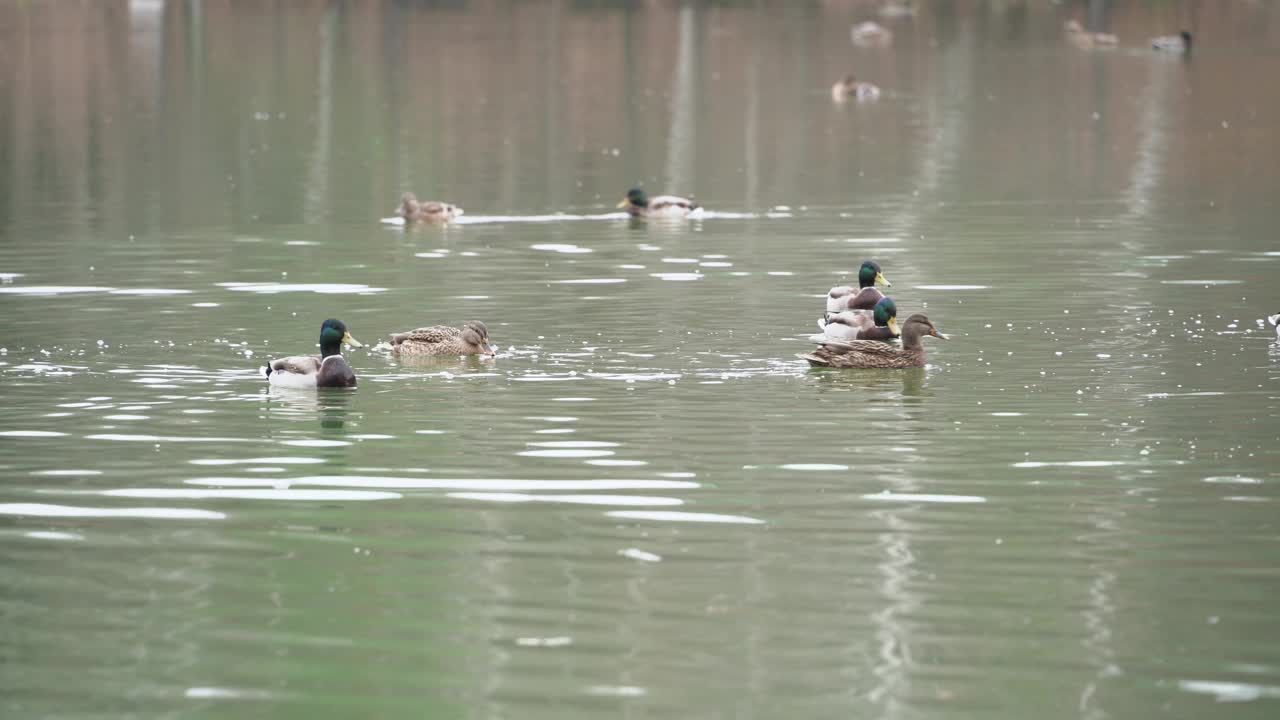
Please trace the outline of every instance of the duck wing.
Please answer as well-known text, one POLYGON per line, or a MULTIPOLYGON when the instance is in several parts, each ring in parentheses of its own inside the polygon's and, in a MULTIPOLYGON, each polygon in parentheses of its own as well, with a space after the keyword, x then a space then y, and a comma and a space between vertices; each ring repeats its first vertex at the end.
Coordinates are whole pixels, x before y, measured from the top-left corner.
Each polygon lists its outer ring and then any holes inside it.
POLYGON ((849 286, 838 286, 830 289, 827 296, 826 307, 827 313, 835 313, 843 311, 847 309, 847 300, 857 292, 857 288, 849 286))
POLYGON ((815 342, 821 343, 829 339, 847 341, 856 339, 875 325, 869 311, 846 311, 829 315, 825 323, 820 323, 823 335, 814 337, 815 342))
POLYGON ((668 210, 674 208, 678 208, 686 210, 692 210, 698 208, 698 204, 688 199, 676 196, 666 195, 651 197, 647 208, 651 211, 657 211, 668 210))
POLYGON ((461 335, 461 330, 455 327, 447 326, 429 326, 391 335, 391 341, 393 345, 399 345, 408 342, 427 343, 431 344, 451 341, 461 335))
POLYGON ((308 375, 318 373, 322 364, 320 358, 316 356, 292 356, 274 360, 269 363, 270 372, 278 372, 299 375, 308 375))
MULTIPOLYGON (((914 367, 923 365, 923 356, 918 353, 904 350, 888 343, 872 340, 854 340, 850 341, 828 340, 810 355, 821 362, 817 363, 824 366, 870 368, 901 368, 914 367)), ((804 358, 814 364, 814 360, 807 356, 804 358)))

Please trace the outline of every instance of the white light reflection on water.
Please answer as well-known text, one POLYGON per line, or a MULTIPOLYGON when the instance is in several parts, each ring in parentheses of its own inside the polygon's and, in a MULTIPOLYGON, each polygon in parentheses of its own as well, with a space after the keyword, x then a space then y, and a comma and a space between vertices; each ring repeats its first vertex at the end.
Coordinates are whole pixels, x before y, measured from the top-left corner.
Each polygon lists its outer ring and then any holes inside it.
POLYGON ((481 501, 511 503, 556 503, 590 505, 627 506, 668 506, 683 505, 684 501, 676 498, 653 496, 607 495, 568 494, 542 494, 466 492, 447 493, 447 497, 481 501))
POLYGON ((357 490, 255 489, 238 489, 234 490, 218 489, 201 490, 178 488, 125 488, 86 493, 115 497, 178 499, 241 499, 264 500, 305 501, 363 501, 397 499, 402 497, 400 493, 357 490))
POLYGON ((986 498, 980 496, 913 493, 901 493, 891 492, 886 490, 879 493, 866 494, 861 497, 865 499, 885 501, 952 504, 974 504, 987 502, 986 498))
POLYGON ((625 510, 621 511, 610 511, 605 515, 615 518, 669 522, 734 524, 765 524, 764 520, 746 516, 724 514, 669 511, 636 511, 625 510))
POLYGON ((1280 698, 1280 687, 1247 683, 1219 681, 1191 680, 1179 680, 1178 687, 1182 690, 1193 693, 1212 695, 1217 702, 1248 702, 1265 698, 1280 698))
POLYGON ((250 282, 223 282, 216 285, 233 291, 266 294, 273 294, 295 292, 308 292, 320 294, 353 294, 362 295, 385 292, 387 288, 375 287, 361 284, 333 283, 291 284, 286 283, 268 282, 254 283, 250 282))
POLYGON ((29 503, 0 503, 0 515, 43 517, 174 519, 225 519, 226 515, 220 512, 186 508, 105 508, 29 503))
POLYGON ((310 476, 287 478, 262 478, 216 477, 186 479, 185 484, 230 487, 262 487, 285 488, 298 485, 373 488, 403 490, 419 489, 430 490, 435 489, 489 491, 511 491, 515 492, 552 491, 659 490, 691 489, 701 487, 700 483, 685 480, 639 479, 536 480, 530 479, 454 478, 410 478, 390 476, 368 476, 335 475, 331 476, 310 476))

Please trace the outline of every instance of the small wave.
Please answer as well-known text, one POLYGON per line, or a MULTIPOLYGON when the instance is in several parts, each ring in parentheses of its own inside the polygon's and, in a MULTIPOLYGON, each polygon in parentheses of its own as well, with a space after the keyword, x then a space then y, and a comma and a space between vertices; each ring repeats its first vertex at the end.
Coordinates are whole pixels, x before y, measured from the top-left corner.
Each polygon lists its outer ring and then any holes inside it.
POLYGON ((387 476, 324 475, 287 478, 264 478, 218 477, 187 479, 184 484, 220 487, 263 487, 284 488, 297 485, 339 487, 351 487, 402 490, 508 491, 512 492, 555 491, 669 490, 700 488, 699 483, 686 480, 642 479, 537 480, 529 479, 475 478, 423 478, 387 476))
POLYGON ((180 519, 225 519, 226 515, 220 512, 186 508, 105 508, 29 503, 2 503, 0 507, 0 515, 51 517, 102 517, 180 519))
POLYGON ((386 288, 372 287, 361 284, 339 283, 325 283, 295 284, 268 282, 259 283, 243 282, 222 282, 215 285, 234 291, 267 294, 274 294, 290 292, 311 292, 319 294, 367 294, 385 292, 386 288))
POLYGON ((862 496, 863 499, 887 501, 914 502, 958 504, 973 503, 986 503, 986 498, 979 496, 934 494, 898 493, 887 491, 879 493, 866 494, 862 496))
POLYGON ((551 503, 620 506, 669 506, 682 505, 684 501, 677 498, 654 496, 559 494, 538 495, 519 493, 454 492, 446 495, 452 498, 494 502, 517 503, 551 503))
POLYGON ((609 517, 643 520, 651 520, 671 522, 742 524, 764 524, 763 520, 745 516, 722 514, 669 511, 639 511, 623 510, 606 512, 609 517))

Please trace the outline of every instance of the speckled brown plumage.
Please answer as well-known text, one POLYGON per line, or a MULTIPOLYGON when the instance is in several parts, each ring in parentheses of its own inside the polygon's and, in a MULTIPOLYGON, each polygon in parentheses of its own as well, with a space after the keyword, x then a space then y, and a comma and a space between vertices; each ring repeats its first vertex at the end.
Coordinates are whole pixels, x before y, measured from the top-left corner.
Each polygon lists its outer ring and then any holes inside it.
POLYGON ((413 193, 407 192, 402 195, 401 204, 396 214, 401 217, 407 222, 437 222, 442 223, 450 221, 463 214, 462 210, 454 205, 437 201, 418 201, 413 193))
POLYGON ((811 353, 798 355, 816 367, 851 368, 907 368, 924 366, 926 361, 922 338, 926 335, 947 339, 923 314, 914 314, 902 326, 902 348, 874 340, 826 341, 811 353))
POLYGON ((487 327, 481 321, 469 321, 461 327, 443 326, 424 327, 401 333, 393 334, 391 338, 392 351, 397 354, 423 356, 493 355, 494 351, 489 344, 487 327))

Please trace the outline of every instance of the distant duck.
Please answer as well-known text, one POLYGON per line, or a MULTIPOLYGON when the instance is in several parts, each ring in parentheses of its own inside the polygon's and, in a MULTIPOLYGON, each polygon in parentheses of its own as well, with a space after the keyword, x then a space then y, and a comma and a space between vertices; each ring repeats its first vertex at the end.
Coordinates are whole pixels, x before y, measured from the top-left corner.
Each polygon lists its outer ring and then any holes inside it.
POLYGON ((1277 340, 1280 341, 1280 313, 1267 316, 1267 320, 1271 325, 1276 327, 1277 340))
POLYGON ((902 325, 902 344, 900 348, 890 344, 868 340, 855 340, 851 341, 827 340, 811 353, 797 355, 816 367, 849 368, 901 368, 924 367, 926 360, 922 339, 926 335, 948 340, 923 314, 914 314, 902 325))
POLYGON ((623 200, 618 203, 617 207, 626 209, 627 213, 634 217, 658 217, 677 218, 686 217, 700 206, 696 203, 683 197, 664 195, 649 197, 642 188, 636 187, 631 189, 623 200))
POLYGON ((897 314, 896 304, 891 298, 885 297, 876 304, 873 310, 849 310, 832 314, 827 319, 818 321, 821 333, 810 338, 812 341, 820 343, 829 340, 873 340, 888 341, 898 337, 900 333, 896 320, 897 314))
POLYGON ((436 201, 419 201, 413 193, 405 192, 402 196, 401 203, 395 214, 407 222, 424 222, 447 223, 464 214, 462 209, 454 205, 436 201))
POLYGON ((263 370, 271 386, 299 388, 334 387, 353 387, 357 384, 355 374, 341 354, 341 345, 346 344, 356 349, 363 346, 350 335, 343 321, 328 318, 322 325, 320 335, 321 356, 292 356, 271 361, 263 370))
POLYGON ((878 11, 882 17, 891 18, 897 18, 913 16, 916 11, 913 0, 890 0, 882 5, 878 11))
POLYGON ((858 100, 874 100, 879 98, 881 94, 881 89, 872 83, 857 81, 853 75, 848 75, 833 85, 831 92, 833 100, 837 102, 843 102, 848 98, 852 97, 858 100))
POLYGON ((871 47, 883 47, 892 44, 893 33, 883 26, 873 21, 866 21, 855 25, 851 29, 851 39, 854 44, 871 47))
POLYGON ((1084 49, 1099 48, 1109 48, 1118 46, 1118 39, 1116 35, 1108 33, 1087 32, 1077 20, 1072 19, 1063 24, 1068 38, 1073 44, 1084 49))
POLYGON ((1191 51, 1192 45, 1192 34, 1185 30, 1176 35, 1172 35, 1156 37, 1151 40, 1152 48, 1158 50, 1179 53, 1187 53, 1191 51))
POLYGON ((883 274, 879 265, 874 260, 865 260, 860 267, 858 275, 859 288, 847 286, 834 287, 829 290, 826 302, 826 316, 847 310, 869 310, 874 308, 879 301, 885 298, 885 294, 875 287, 877 283, 891 288, 891 284, 883 274))
POLYGON ((449 356, 482 355, 493 356, 495 352, 488 342, 488 330, 484 323, 477 321, 467 321, 461 328, 448 326, 431 326, 391 335, 392 353, 408 356, 449 356))

